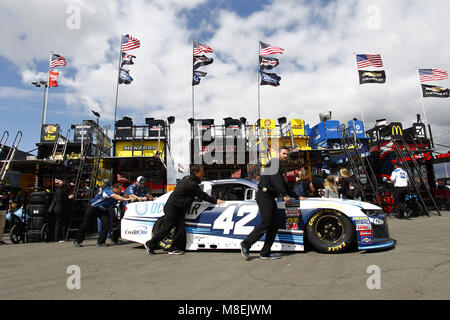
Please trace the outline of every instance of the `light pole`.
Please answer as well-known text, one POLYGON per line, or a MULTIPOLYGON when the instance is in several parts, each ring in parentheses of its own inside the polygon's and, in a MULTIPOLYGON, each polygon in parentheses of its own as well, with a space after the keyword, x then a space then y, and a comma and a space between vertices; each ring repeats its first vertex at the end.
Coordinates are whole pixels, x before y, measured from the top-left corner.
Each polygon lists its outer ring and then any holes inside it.
POLYGON ((95 116, 97 121, 97 125, 99 125, 99 119, 101 116, 99 113, 91 109, 91 111, 94 115, 95 116))
POLYGON ((32 82, 32 83, 35 87, 39 87, 44 86, 43 101, 42 117, 41 124, 41 129, 44 124, 45 124, 46 120, 46 112, 45 108, 46 90, 48 86, 48 84, 46 81, 42 80, 38 81, 40 82, 32 82))

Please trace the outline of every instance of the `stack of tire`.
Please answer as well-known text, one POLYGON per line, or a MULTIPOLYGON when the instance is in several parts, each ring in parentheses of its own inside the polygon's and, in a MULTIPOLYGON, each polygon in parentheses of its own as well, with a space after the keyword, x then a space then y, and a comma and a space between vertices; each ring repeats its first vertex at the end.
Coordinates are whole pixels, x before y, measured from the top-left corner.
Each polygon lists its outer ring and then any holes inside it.
POLYGON ((27 212, 30 217, 28 221, 26 236, 26 242, 37 242, 44 241, 48 240, 48 209, 52 199, 52 194, 47 192, 35 192, 30 194, 26 208, 27 212))

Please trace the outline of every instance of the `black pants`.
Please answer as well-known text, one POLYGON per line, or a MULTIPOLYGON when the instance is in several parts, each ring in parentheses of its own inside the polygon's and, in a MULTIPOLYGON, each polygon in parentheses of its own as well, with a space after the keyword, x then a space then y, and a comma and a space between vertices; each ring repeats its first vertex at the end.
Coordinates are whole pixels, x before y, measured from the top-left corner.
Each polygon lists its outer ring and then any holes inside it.
POLYGON ((76 234, 75 239, 78 243, 82 243, 84 241, 86 234, 96 221, 97 216, 101 219, 101 230, 97 242, 98 244, 102 244, 106 242, 107 235, 110 221, 109 217, 108 210, 103 210, 100 208, 89 205, 85 213, 83 221, 76 234))
POLYGON ((269 256, 271 252, 271 247, 275 239, 278 228, 277 205, 274 196, 268 193, 265 193, 261 191, 258 191, 256 197, 256 201, 258 205, 261 217, 261 223, 257 226, 253 230, 242 243, 243 247, 249 249, 255 243, 265 234, 265 238, 264 245, 260 253, 261 256, 269 256))
POLYGON ((67 224, 67 210, 65 207, 59 206, 55 206, 54 212, 56 221, 54 235, 55 233, 55 241, 57 241, 64 240, 67 224))
POLYGON ((405 197, 407 193, 407 187, 394 187, 394 203, 398 208, 398 217, 400 218, 404 216, 404 212, 408 212, 408 214, 411 210, 405 205, 405 197))
POLYGON ((174 249, 185 250, 186 248, 185 218, 185 210, 169 205, 165 205, 163 210, 165 214, 165 222, 162 227, 152 238, 149 242, 148 246, 153 249, 157 249, 160 241, 168 236, 171 230, 175 227, 175 233, 172 239, 172 244, 170 250, 176 250, 174 249))

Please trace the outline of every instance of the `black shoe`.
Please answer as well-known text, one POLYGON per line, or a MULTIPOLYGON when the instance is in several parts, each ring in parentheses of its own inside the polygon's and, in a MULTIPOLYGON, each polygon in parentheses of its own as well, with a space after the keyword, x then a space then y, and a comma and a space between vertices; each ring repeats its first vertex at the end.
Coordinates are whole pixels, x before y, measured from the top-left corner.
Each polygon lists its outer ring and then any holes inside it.
POLYGON ((109 247, 109 245, 105 243, 98 243, 97 242, 96 247, 109 247))
POLYGON ((249 253, 249 249, 248 249, 244 247, 242 241, 240 245, 241 247, 241 254, 247 262, 250 258, 249 253))
POLYGON ((280 259, 281 257, 280 255, 272 254, 268 255, 270 256, 261 256, 260 254, 260 259, 265 260, 269 260, 280 259))
POLYGON ((145 243, 144 244, 146 251, 149 255, 154 255, 155 253, 155 251, 149 246, 149 242, 151 241, 148 241, 145 243))
POLYGON ((73 241, 73 246, 76 247, 83 247, 79 242, 75 241, 73 241))
POLYGON ((7 243, 3 241, 0 241, 0 245, 7 245, 7 243))
POLYGON ((184 253, 184 251, 182 250, 177 249, 169 251, 168 250, 168 254, 175 255, 180 255, 184 253))

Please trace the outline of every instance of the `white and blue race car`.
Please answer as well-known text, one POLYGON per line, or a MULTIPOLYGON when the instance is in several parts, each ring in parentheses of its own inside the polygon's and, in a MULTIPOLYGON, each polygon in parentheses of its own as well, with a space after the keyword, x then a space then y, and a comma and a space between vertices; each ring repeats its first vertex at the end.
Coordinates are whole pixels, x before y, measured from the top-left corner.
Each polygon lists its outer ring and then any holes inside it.
MULTIPOLYGON (((340 253, 355 244, 359 250, 368 250, 394 247, 396 242, 390 238, 386 217, 381 208, 372 204, 360 201, 324 198, 310 198, 301 201, 293 200, 288 208, 281 198, 277 201, 279 214, 279 229, 271 251, 304 251, 305 241, 318 251, 326 253, 340 253)), ((185 226, 187 242, 185 250, 218 249, 240 249, 240 244, 261 220, 255 198, 257 187, 257 181, 241 179, 228 179, 202 182, 203 191, 226 201, 221 205, 214 205, 210 203, 194 201, 189 212, 185 215, 185 226)), ((121 222, 121 238, 144 244, 159 229, 164 221, 163 206, 171 193, 167 193, 153 201, 129 203, 121 222)), ((251 251, 260 251, 264 241, 264 237, 252 246, 251 251)), ((160 242, 161 247, 167 249, 171 242, 170 237, 160 242)))

